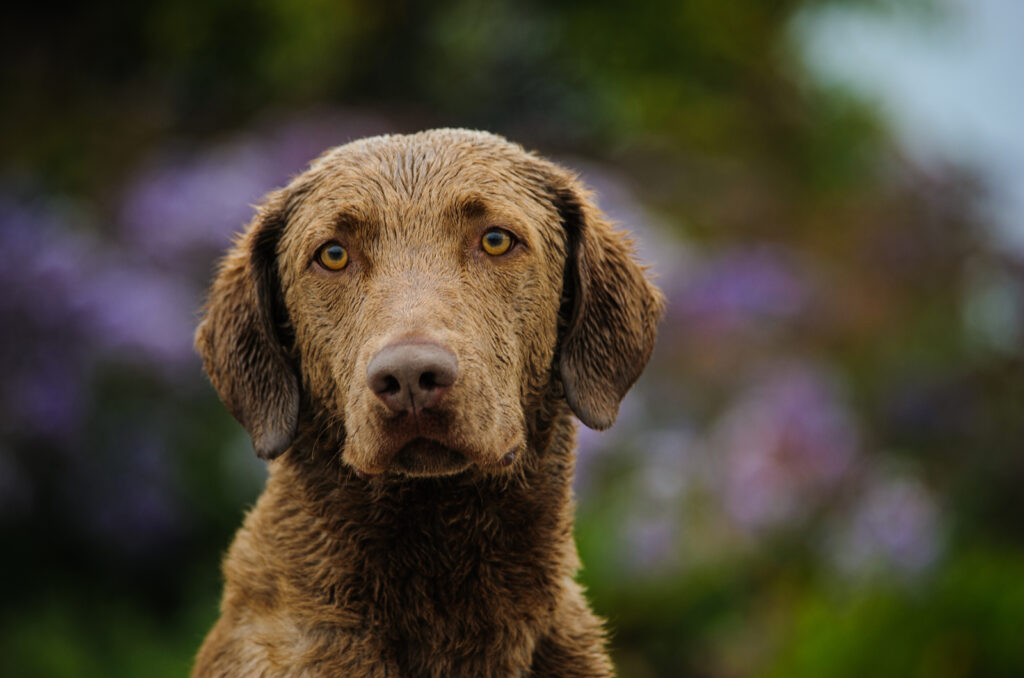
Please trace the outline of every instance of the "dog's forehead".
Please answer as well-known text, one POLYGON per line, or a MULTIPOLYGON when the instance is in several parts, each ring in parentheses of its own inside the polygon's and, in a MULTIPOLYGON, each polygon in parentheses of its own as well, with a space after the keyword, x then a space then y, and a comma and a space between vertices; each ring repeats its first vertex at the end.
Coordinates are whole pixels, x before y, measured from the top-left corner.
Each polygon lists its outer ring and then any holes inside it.
POLYGON ((474 187, 480 190, 505 194, 534 189, 540 177, 537 160, 520 147, 492 134, 462 130, 433 130, 413 135, 391 135, 364 139, 331 149, 314 162, 307 174, 319 177, 322 188, 332 192, 348 192, 377 201, 392 202, 404 197, 420 200, 440 199, 448 192, 474 187))
POLYGON ((299 221, 322 228, 303 229, 309 235, 340 221, 371 225, 385 222, 390 224, 413 223, 416 217, 427 217, 434 221, 464 211, 482 210, 502 216, 521 215, 528 223, 539 223, 550 219, 554 211, 544 165, 537 157, 493 134, 462 130, 434 130, 412 135, 391 135, 360 140, 326 151, 293 185, 304 185, 299 221))

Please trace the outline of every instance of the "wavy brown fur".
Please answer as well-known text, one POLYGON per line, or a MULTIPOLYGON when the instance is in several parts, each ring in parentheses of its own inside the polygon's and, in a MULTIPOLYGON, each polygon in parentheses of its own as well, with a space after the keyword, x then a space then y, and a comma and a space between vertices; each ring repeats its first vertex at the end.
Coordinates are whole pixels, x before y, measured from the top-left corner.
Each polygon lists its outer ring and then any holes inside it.
POLYGON ((650 355, 661 299, 632 258, 628 239, 610 229, 575 179, 562 169, 492 135, 456 129, 359 141, 326 154, 286 189, 272 194, 222 265, 196 339, 206 369, 224 402, 251 434, 257 454, 271 460, 267 487, 237 535, 223 566, 226 580, 221 617, 198 654, 194 676, 333 676, 370 677, 611 676, 604 632, 574 578, 580 566, 572 535, 573 412, 590 426, 606 428, 650 355), (458 356, 460 377, 437 410, 420 412, 412 422, 387 410, 366 388, 366 363, 381 347, 410 336, 442 343, 458 356), (421 474, 401 467, 399 451, 422 437, 456 453, 465 463, 421 474), (523 246, 499 259, 479 255, 480 230, 496 223, 516 232, 523 246), (342 239, 353 260, 341 274, 326 274, 309 261, 318 243, 342 239))

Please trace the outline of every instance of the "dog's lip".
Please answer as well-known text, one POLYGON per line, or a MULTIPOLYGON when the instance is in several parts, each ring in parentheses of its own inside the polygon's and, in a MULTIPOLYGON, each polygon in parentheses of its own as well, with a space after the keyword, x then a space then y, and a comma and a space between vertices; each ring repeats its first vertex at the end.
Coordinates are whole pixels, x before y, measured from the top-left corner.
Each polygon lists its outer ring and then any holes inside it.
POLYGON ((374 447, 348 460, 357 476, 363 480, 386 475, 412 476, 433 475, 455 475, 475 467, 484 473, 505 473, 517 466, 526 446, 525 431, 513 425, 502 426, 497 444, 488 439, 495 433, 484 431, 479 438, 469 435, 459 426, 451 411, 440 408, 415 422, 402 415, 399 420, 382 418, 375 420, 377 433, 374 447))
POLYGON ((417 436, 400 447, 392 457, 389 466, 391 470, 408 475, 422 476, 443 475, 452 475, 466 470, 471 464, 468 455, 431 438, 417 436))

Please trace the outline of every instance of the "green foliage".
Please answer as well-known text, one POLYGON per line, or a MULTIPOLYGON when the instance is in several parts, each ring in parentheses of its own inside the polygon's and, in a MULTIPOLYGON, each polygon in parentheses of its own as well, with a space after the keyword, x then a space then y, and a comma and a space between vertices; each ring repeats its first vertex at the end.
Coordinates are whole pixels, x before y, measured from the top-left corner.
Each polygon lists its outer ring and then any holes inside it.
POLYGON ((168 616, 158 616, 152 607, 113 591, 99 592, 83 582, 51 582, 45 594, 29 603, 6 609, 0 621, 0 646, 5 674, 29 678, 77 678, 83 676, 133 677, 150 676, 157 678, 187 675, 197 646, 216 619, 216 606, 208 603, 217 599, 217 582, 206 574, 189 572, 190 576, 201 575, 204 585, 191 592, 189 599, 196 601, 168 616))
POLYGON ((1024 590, 1020 575, 1024 562, 1024 553, 983 550, 958 553, 929 581, 906 587, 886 580, 852 588, 840 581, 825 590, 807 590, 795 607, 794 624, 775 657, 758 676, 911 676, 930 677, 979 676, 993 677, 1017 675, 1024 662, 1024 649, 1018 641, 1024 590))

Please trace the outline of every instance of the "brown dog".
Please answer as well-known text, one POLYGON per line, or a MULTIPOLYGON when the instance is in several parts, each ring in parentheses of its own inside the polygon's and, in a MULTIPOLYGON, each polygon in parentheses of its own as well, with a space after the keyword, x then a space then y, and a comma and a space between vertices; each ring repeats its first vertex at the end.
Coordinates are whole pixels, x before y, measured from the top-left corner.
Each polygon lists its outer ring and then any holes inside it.
POLYGON ((574 579, 579 563, 572 535, 571 481, 576 417, 591 428, 606 429, 650 356, 662 299, 633 259, 629 240, 610 228, 571 173, 491 134, 459 130, 437 131, 367 139, 330 150, 285 189, 272 193, 220 267, 196 340, 206 371, 225 404, 251 435, 256 453, 271 461, 268 486, 238 533, 224 564, 226 582, 221 616, 198 654, 195 676, 497 677, 528 676, 610 676, 604 633, 574 579))

